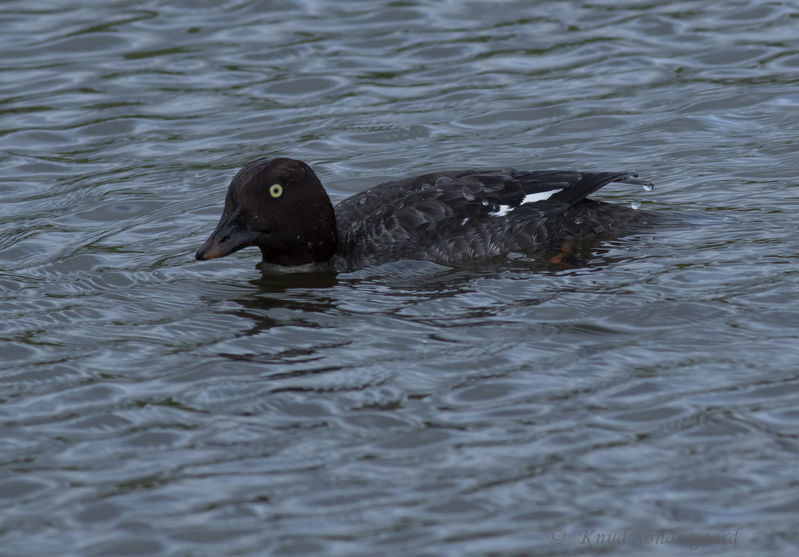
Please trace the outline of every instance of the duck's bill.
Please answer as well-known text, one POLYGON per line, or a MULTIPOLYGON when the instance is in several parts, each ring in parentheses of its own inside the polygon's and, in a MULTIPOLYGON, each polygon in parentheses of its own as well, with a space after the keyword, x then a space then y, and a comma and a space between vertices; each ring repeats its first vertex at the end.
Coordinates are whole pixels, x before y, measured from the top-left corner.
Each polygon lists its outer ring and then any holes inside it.
POLYGON ((196 260, 207 260, 227 256, 245 247, 252 245, 260 234, 243 226, 237 212, 227 215, 223 215, 216 228, 211 235, 195 254, 196 260))

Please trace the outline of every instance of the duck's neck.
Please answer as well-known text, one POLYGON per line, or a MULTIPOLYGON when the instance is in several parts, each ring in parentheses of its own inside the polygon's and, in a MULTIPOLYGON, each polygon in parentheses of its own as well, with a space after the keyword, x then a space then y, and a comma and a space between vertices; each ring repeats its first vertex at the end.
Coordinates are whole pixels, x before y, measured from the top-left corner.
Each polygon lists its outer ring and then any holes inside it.
POLYGON ((284 250, 276 251, 272 248, 261 247, 262 257, 263 262, 273 264, 290 267, 299 266, 317 263, 321 263, 329 261, 336 251, 337 241, 337 237, 333 228, 333 236, 318 237, 314 237, 314 239, 299 237, 293 247, 289 250, 284 250))
POLYGON ((335 214, 329 199, 325 194, 325 203, 318 203, 316 207, 309 207, 291 223, 281 226, 281 230, 271 235, 267 244, 258 244, 261 249, 263 262, 273 264, 290 267, 329 262, 336 252, 339 243, 335 214))

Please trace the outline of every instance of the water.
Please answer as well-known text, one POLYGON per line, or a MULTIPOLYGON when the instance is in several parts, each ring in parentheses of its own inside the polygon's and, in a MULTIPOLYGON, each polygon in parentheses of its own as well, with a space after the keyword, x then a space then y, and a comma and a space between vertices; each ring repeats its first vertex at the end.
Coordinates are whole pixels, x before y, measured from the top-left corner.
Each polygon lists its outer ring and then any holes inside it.
POLYGON ((799 370, 799 244, 796 233, 799 107, 796 2, 332 2, 118 2, 4 2, 0 7, 0 194, 0 403, 0 546, 7 555, 237 554, 414 555, 642 554, 795 555, 796 545, 799 370), (248 159, 279 155, 303 159, 314 167, 336 201, 390 177, 463 166, 635 170, 658 186, 651 193, 627 184, 607 187, 598 198, 676 216, 679 224, 596 245, 562 266, 516 258, 458 269, 408 261, 336 276, 276 276, 258 270, 256 249, 204 264, 191 257, 216 222, 229 178, 248 159))

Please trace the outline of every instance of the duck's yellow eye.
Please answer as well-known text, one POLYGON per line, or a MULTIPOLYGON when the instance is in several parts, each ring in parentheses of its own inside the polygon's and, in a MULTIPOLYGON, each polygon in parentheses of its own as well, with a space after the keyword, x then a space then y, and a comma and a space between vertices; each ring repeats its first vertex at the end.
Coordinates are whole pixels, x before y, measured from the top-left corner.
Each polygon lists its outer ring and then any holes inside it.
POLYGON ((277 198, 281 196, 283 192, 283 189, 281 185, 276 183, 270 186, 269 191, 270 195, 274 198, 277 198))

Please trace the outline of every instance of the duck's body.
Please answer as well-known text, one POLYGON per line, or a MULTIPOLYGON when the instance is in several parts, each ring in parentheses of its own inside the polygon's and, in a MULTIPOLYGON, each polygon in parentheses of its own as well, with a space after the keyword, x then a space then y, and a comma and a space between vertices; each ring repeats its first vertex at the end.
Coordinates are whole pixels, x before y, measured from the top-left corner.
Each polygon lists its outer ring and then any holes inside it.
POLYGON ((627 172, 598 172, 490 170, 470 170, 433 173, 381 184, 338 203, 334 210, 318 178, 304 162, 288 159, 259 159, 245 166, 232 180, 219 226, 196 255, 197 259, 221 257, 249 245, 260 246, 264 262, 287 266, 308 266, 312 268, 343 271, 404 259, 428 260, 450 265, 471 262, 512 253, 537 254, 557 247, 569 240, 597 237, 614 237, 629 233, 650 221, 653 214, 584 198, 610 182, 650 185, 627 172))

